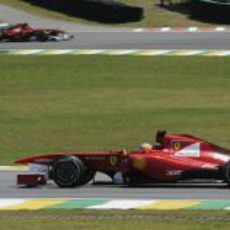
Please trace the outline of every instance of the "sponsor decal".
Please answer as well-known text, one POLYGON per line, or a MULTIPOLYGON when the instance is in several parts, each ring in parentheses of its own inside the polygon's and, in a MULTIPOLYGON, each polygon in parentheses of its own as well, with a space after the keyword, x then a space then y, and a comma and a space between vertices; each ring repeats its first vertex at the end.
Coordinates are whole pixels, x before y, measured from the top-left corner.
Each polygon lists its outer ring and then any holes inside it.
POLYGON ((168 170, 166 173, 167 176, 177 176, 181 175, 182 171, 183 170, 168 170))
POLYGON ((35 162, 38 163, 49 163, 53 161, 53 159, 43 158, 39 159, 35 159, 35 162))
POLYGON ((170 152, 169 149, 163 149, 162 151, 166 153, 170 152))
POLYGON ((208 169, 206 168, 213 169, 218 169, 218 165, 217 164, 205 163, 206 164, 202 165, 202 168, 208 169))
POLYGON ((115 166, 117 164, 118 160, 117 156, 111 156, 109 160, 110 160, 110 164, 113 166, 115 166))
POLYGON ((106 157, 104 156, 88 156, 83 158, 86 160, 99 160, 100 161, 105 160, 106 157))
POLYGON ((200 157, 200 143, 197 143, 189 145, 174 153, 174 156, 183 157, 200 157))
POLYGON ((133 160, 132 164, 134 168, 141 170, 145 168, 147 164, 146 159, 142 157, 137 157, 133 160))
POLYGON ((29 165, 28 163, 29 169, 29 171, 33 174, 39 174, 44 175, 47 179, 49 174, 49 170, 48 166, 44 165, 30 163, 29 165))
POLYGON ((213 155, 214 159, 216 159, 222 161, 228 162, 230 160, 230 156, 223 153, 214 153, 213 155))

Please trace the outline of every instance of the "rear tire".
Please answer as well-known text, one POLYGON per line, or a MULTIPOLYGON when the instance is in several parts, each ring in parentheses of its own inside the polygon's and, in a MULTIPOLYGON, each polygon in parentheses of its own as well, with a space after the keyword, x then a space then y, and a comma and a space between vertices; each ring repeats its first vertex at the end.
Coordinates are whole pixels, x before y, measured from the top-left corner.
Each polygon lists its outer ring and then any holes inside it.
POLYGON ((54 164, 52 170, 52 175, 53 179, 58 186, 64 188, 76 187, 82 185, 82 179, 85 173, 86 169, 85 165, 84 164, 81 159, 78 158, 73 156, 67 156, 57 159, 57 160, 54 164))
POLYGON ((36 40, 41 42, 45 42, 49 40, 49 34, 43 31, 42 31, 35 33, 36 40))
POLYGON ((0 41, 4 40, 3 39, 3 32, 4 31, 0 30, 0 41))
POLYGON ((225 169, 225 170, 224 177, 225 175, 225 180, 229 187, 230 187, 230 161, 226 164, 225 169))

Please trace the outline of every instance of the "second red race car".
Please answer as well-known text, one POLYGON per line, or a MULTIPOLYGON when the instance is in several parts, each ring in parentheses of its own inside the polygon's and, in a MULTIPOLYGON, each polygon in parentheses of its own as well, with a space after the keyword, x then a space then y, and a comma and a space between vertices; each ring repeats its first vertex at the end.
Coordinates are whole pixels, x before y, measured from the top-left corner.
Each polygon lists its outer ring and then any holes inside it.
POLYGON ((20 42, 33 41, 38 41, 42 42, 51 41, 65 41, 69 40, 73 38, 73 36, 62 30, 54 29, 40 29, 31 27, 29 24, 25 23, 19 23, 19 24, 8 26, 0 30, 0 41, 20 42))
POLYGON ((142 144, 141 149, 137 151, 133 151, 127 152, 126 150, 118 151, 86 152, 64 152, 28 157, 17 160, 16 163, 25 164, 29 164, 30 173, 18 175, 17 181, 19 185, 33 186, 46 184, 47 180, 52 180, 60 187, 75 187, 84 185, 93 179, 96 172, 100 172, 109 176, 116 185, 117 182, 129 185, 138 185, 144 183, 157 183, 161 182, 166 183, 188 181, 196 179, 203 180, 222 181, 230 185, 230 151, 216 145, 190 135, 181 134, 173 135, 166 135, 166 131, 158 131, 156 137, 157 145, 153 146, 147 143, 142 144))

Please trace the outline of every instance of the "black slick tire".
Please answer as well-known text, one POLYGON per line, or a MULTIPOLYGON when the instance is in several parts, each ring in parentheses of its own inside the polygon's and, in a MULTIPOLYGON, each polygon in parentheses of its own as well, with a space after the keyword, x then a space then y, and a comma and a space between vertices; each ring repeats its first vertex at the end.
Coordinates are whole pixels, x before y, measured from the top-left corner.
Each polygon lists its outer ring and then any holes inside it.
POLYGON ((54 164, 52 170, 52 176, 55 183, 60 187, 65 188, 76 187, 82 185, 82 181, 81 183, 82 178, 85 173, 86 168, 84 164, 80 158, 73 156, 65 156, 58 158, 54 164))

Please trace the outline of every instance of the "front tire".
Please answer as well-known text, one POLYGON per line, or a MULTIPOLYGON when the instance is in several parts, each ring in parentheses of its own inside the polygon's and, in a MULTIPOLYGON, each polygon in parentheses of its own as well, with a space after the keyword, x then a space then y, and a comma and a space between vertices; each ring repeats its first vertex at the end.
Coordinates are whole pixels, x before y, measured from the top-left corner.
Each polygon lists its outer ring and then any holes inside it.
POLYGON ((62 157, 58 159, 57 160, 53 166, 52 172, 52 176, 55 183, 60 187, 65 188, 76 187, 82 185, 81 179, 85 173, 86 168, 84 164, 81 159, 78 158, 73 156, 68 156, 66 157, 62 157))

